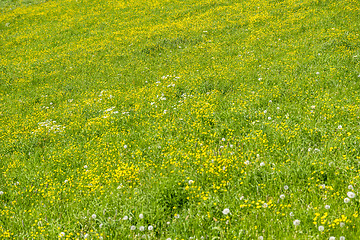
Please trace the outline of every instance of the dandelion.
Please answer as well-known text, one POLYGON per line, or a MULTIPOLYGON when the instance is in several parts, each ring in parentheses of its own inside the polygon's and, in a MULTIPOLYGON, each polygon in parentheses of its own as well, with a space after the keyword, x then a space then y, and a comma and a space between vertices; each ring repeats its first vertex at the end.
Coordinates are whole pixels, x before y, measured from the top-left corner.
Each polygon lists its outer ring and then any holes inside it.
POLYGON ((65 233, 64 232, 60 232, 59 235, 59 237, 65 237, 65 233))
POLYGON ((268 117, 268 120, 271 120, 271 117, 268 117))
POLYGON ((316 107, 317 106, 313 105, 312 104, 311 109, 315 109, 316 107))
POLYGON ((249 165, 250 163, 248 160, 244 162, 245 165, 249 165))
POLYGON ((291 212, 288 214, 292 217, 295 215, 293 214, 295 213, 291 212))
POLYGON ((230 213, 230 210, 227 208, 226 208, 221 212, 225 215, 226 215, 230 213))
POLYGON ((178 219, 180 218, 180 215, 179 214, 175 214, 175 218, 178 219))
POLYGON ((289 188, 286 184, 284 187, 285 190, 288 190, 289 188))
POLYGON ((354 189, 352 185, 349 185, 348 188, 349 190, 353 190, 354 189))
POLYGON ((84 169, 87 169, 89 167, 86 165, 85 164, 84 169))
POLYGON ((350 201, 350 199, 349 198, 345 198, 344 201, 344 203, 349 203, 350 201))
POLYGON ((152 231, 153 230, 153 226, 151 225, 149 225, 148 228, 149 231, 152 231))
POLYGON ((324 231, 324 226, 320 225, 318 228, 318 229, 320 232, 324 231))
POLYGON ((144 231, 145 229, 145 227, 144 226, 140 226, 139 229, 140 231, 144 231))
POLYGON ((127 149, 128 146, 126 145, 122 146, 125 148, 123 149, 127 149))
POLYGON ((263 240, 264 239, 263 236, 259 236, 258 239, 259 240, 263 240))
POLYGON ((97 217, 96 214, 93 214, 91 217, 94 219, 97 217))
POLYGON ((132 225, 130 228, 131 232, 132 231, 136 230, 136 226, 132 225))
POLYGON ((267 202, 266 204, 265 202, 262 206, 263 208, 267 208, 268 206, 267 202))
POLYGON ((295 226, 299 226, 300 224, 300 220, 297 219, 293 221, 293 225, 295 226))
POLYGON ((64 183, 67 183, 68 182, 67 178, 65 181, 64 179, 64 183))
POLYGON ((222 141, 226 141, 226 139, 224 138, 222 138, 222 141))
POLYGON ((316 75, 319 75, 320 73, 321 72, 316 72, 316 75))
POLYGON ((340 227, 344 227, 345 226, 345 222, 340 222, 340 227))
POLYGON ((144 218, 143 214, 139 214, 139 218, 142 219, 144 218))
POLYGON ((343 240, 345 240, 345 238, 346 237, 342 236, 338 239, 343 240))
POLYGON ((285 197, 284 193, 283 195, 282 193, 280 196, 281 199, 284 199, 285 197))
POLYGON ((350 198, 355 198, 355 196, 356 196, 354 192, 349 191, 348 193, 347 191, 347 196, 350 198))
POLYGON ((333 236, 329 237, 329 240, 333 240, 337 239, 333 236))
POLYGON ((194 181, 193 180, 189 180, 188 183, 190 185, 194 183, 194 181))
POLYGON ((128 220, 129 219, 128 216, 124 216, 123 219, 124 220, 128 220))
POLYGON ((5 193, 2 191, 0 191, 0 195, 3 195, 5 193))
POLYGON ((266 163, 262 162, 261 161, 260 166, 265 166, 265 164, 266 163))
POLYGON ((343 128, 341 124, 340 126, 339 124, 338 129, 342 129, 343 128))
POLYGON ((85 234, 84 237, 84 239, 87 239, 89 236, 89 234, 85 234))
POLYGON ((325 205, 325 209, 330 209, 330 205, 325 205))
POLYGON ((102 222, 99 226, 99 228, 102 228, 103 226, 102 222))

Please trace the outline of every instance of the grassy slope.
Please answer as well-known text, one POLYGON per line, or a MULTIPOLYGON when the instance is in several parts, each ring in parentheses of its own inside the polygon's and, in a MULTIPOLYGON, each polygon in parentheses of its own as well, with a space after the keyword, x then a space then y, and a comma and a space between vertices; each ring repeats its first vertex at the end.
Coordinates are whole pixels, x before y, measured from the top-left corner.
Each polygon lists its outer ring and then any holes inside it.
POLYGON ((357 209, 359 202, 357 197, 347 205, 343 202, 349 184, 354 185, 356 194, 359 181, 359 136, 360 8, 358 1, 287 0, 283 1, 75 1, 48 1, 26 6, 4 2, 0 17, 0 176, 1 205, 0 233, 16 238, 53 237, 64 231, 68 237, 90 235, 121 239, 135 237, 139 230, 130 231, 130 225, 154 225, 154 231, 145 233, 154 238, 205 236, 225 238, 241 237, 253 239, 262 236, 266 238, 325 238, 343 235, 351 239, 359 235, 357 209), (231 215, 223 216, 221 210, 229 207, 231 215), (132 221, 120 221, 124 215, 133 216, 132 221), (46 123, 48 127, 38 124, 50 119, 57 123, 46 123), (292 226, 295 219, 302 220, 299 227, 292 226), (326 226, 322 234, 316 229, 319 225, 326 226), (339 222, 346 222, 346 227, 340 229, 339 222), (146 216, 143 220, 137 218, 141 212, 146 216), (279 194, 287 194, 284 200, 279 199, 279 194), (97 219, 88 219, 95 212, 97 219), (330 210, 323 209, 329 203, 330 210), (325 183, 326 189, 318 188, 325 183))

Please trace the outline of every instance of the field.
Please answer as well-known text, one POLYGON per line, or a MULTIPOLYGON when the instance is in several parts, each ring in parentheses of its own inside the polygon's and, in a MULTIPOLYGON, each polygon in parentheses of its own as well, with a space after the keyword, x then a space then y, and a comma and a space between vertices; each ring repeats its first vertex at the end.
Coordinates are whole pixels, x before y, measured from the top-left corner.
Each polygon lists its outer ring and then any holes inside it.
POLYGON ((146 1, 134 0, 2 0, 0 4, 0 239, 219 239, 360 239, 360 2, 356 0, 150 0, 146 1))

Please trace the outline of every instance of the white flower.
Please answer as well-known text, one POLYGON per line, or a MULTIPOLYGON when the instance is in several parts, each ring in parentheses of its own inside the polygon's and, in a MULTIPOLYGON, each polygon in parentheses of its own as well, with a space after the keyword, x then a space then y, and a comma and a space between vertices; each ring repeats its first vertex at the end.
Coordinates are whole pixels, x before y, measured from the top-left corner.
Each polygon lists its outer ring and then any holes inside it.
POLYGON ((65 233, 64 232, 60 232, 59 235, 59 237, 64 237, 65 235, 65 233))
POLYGON ((312 104, 311 109, 315 109, 316 107, 317 106, 313 105, 312 104))
POLYGON ((259 240, 263 240, 264 239, 263 236, 259 236, 258 239, 259 240))
POLYGON ((350 199, 349 198, 345 198, 344 201, 345 203, 349 203, 350 201, 350 199))
POLYGON ((226 215, 230 213, 230 210, 227 208, 226 208, 221 212, 225 215, 226 215))
POLYGON ((85 234, 84 237, 86 240, 89 236, 89 234, 85 234))
POLYGON ((315 73, 318 75, 321 73, 317 72, 315 73))
POLYGON ((193 180, 189 180, 188 184, 190 185, 194 183, 194 181, 193 180))
POLYGON ((93 214, 91 217, 94 219, 97 217, 96 214, 93 214))
POLYGON ((124 220, 128 220, 128 216, 124 216, 123 219, 124 220))
POLYGON ((340 222, 340 227, 344 227, 345 225, 345 223, 344 222, 340 222))
POLYGON ((149 225, 148 228, 149 231, 152 231, 153 230, 153 226, 151 225, 149 225))
POLYGON ((139 217, 141 219, 145 218, 144 217, 143 214, 140 214, 139 217))
POLYGON ((329 240, 333 240, 337 239, 333 236, 329 237, 329 240))
POLYGON ((278 110, 280 110, 280 107, 275 108, 278 110))
POLYGON ((86 165, 83 167, 86 169, 89 167, 86 165))
POLYGON ((265 164, 266 163, 262 162, 261 161, 260 166, 265 166, 265 164))
POLYGON ((64 179, 64 183, 67 183, 68 182, 67 178, 65 181, 64 179))
POLYGON ((300 220, 297 219, 293 221, 294 226, 299 226, 300 224, 300 220))
POLYGON ((102 222, 99 226, 99 228, 102 228, 103 226, 102 222))
POLYGON ((177 219, 181 217, 180 216, 179 214, 175 214, 175 218, 177 219))
POLYGON ((0 191, 0 195, 3 195, 5 193, 2 191, 0 191))
POLYGON ((222 138, 222 141, 226 141, 226 139, 224 138, 222 138))
POLYGON ((269 100, 269 103, 272 103, 272 100, 269 100))
POLYGON ((345 238, 346 237, 342 236, 338 239, 343 240, 345 240, 345 238))
POLYGON ((354 189, 352 185, 349 185, 348 188, 349 190, 353 190, 354 189))
POLYGON ((126 145, 124 145, 124 149, 125 149, 129 146, 126 145))
POLYGON ((130 228, 130 230, 134 231, 136 228, 136 226, 132 225, 130 228))
POLYGON ((330 205, 325 205, 325 209, 330 209, 330 205))
POLYGON ((262 206, 263 208, 267 208, 268 206, 267 202, 266 204, 265 202, 262 206))
POLYGON ((268 113, 267 112, 267 110, 264 110, 264 114, 268 113))
POLYGON ((342 129, 343 128, 341 124, 340 126, 339 124, 338 129, 342 129))
POLYGON ((320 225, 318 228, 318 229, 320 232, 324 231, 324 226, 320 225))
POLYGON ((281 199, 284 199, 285 197, 284 193, 283 195, 282 193, 280 196, 281 199))
POLYGON ((288 190, 289 188, 286 184, 284 187, 285 190, 288 190))
POLYGON ((347 193, 347 196, 350 198, 355 198, 356 195, 354 195, 356 194, 350 191, 347 193))
POLYGON ((294 213, 292 212, 291 211, 289 215, 292 217, 294 216, 294 213))
POLYGON ((250 163, 248 160, 244 162, 245 165, 249 165, 250 163))
POLYGON ((171 238, 167 238, 166 240, 171 240, 171 238))
POLYGON ((140 231, 144 231, 145 229, 145 227, 144 226, 140 226, 139 229, 140 231))

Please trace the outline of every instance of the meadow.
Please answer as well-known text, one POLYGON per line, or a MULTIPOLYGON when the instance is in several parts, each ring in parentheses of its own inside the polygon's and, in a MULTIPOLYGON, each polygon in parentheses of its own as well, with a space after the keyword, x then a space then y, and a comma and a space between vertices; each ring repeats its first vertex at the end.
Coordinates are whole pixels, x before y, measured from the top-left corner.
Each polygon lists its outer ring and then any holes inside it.
POLYGON ((360 2, 356 0, 162 0, 23 0, 2 0, 0 4, 0 239, 210 239, 327 239, 331 240, 360 239, 360 30, 360 2))

